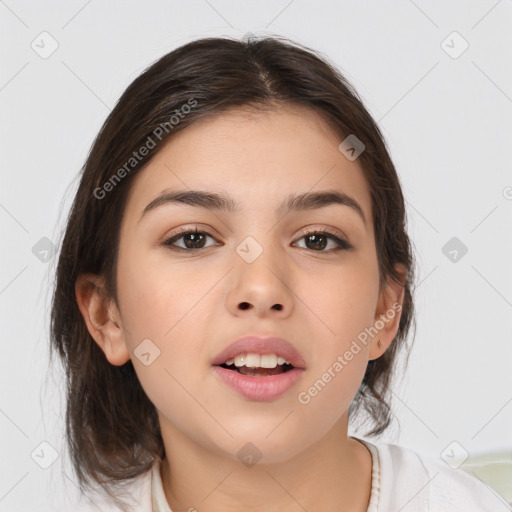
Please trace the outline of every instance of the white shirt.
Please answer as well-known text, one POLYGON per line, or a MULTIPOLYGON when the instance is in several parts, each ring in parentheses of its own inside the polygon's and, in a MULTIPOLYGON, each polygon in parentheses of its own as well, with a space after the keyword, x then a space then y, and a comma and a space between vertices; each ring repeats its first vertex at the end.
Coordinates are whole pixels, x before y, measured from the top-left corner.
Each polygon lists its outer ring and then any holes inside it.
MULTIPOLYGON (((422 456, 409 449, 393 444, 382 444, 378 445, 356 438, 367 446, 372 455, 372 486, 369 506, 367 512, 504 512, 510 511, 504 500, 499 499, 492 489, 475 477, 460 469, 453 469, 441 460, 422 456)), ((172 512, 166 500, 160 474, 160 464, 157 460, 151 470, 152 512, 172 512)))

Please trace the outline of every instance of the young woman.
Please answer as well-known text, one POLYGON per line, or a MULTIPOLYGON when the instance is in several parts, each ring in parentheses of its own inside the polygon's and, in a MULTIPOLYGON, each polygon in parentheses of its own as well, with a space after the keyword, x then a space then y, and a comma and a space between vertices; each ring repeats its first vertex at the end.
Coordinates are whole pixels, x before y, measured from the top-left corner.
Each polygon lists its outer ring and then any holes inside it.
POLYGON ((389 391, 395 363, 413 323, 414 266, 400 182, 378 127, 341 73, 314 51, 279 37, 240 41, 222 37, 193 41, 160 58, 129 86, 102 127, 85 164, 61 248, 52 313, 52 346, 61 356, 67 371, 67 436, 73 464, 83 490, 97 485, 122 510, 187 511, 371 511, 490 511, 495 497, 477 478, 396 445, 370 443, 348 435, 349 421, 364 413, 369 437, 381 434, 390 423, 389 391), (132 491, 140 483, 141 496, 132 491))

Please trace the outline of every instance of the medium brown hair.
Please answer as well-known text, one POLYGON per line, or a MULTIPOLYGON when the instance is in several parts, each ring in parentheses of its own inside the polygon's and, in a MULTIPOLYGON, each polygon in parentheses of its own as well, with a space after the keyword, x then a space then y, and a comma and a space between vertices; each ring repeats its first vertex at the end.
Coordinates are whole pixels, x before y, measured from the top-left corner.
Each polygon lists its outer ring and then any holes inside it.
POLYGON ((65 366, 67 383, 66 435, 71 458, 82 492, 97 483, 119 506, 123 505, 119 486, 149 470, 153 462, 165 456, 156 410, 141 387, 131 360, 120 366, 111 365, 89 333, 76 301, 74 284, 81 273, 93 273, 105 277, 106 293, 117 303, 116 268, 121 220, 132 180, 171 136, 197 121, 233 108, 257 108, 270 110, 280 105, 308 107, 321 115, 341 140, 353 133, 366 145, 358 159, 370 188, 381 290, 388 276, 403 285, 405 292, 398 332, 392 344, 382 356, 369 362, 360 388, 350 407, 349 416, 362 411, 370 418, 369 436, 379 436, 389 425, 392 417, 389 398, 391 377, 400 351, 407 351, 406 338, 414 319, 412 292, 414 273, 411 245, 406 230, 405 205, 398 177, 379 128, 352 87, 328 59, 311 49, 278 36, 242 40, 227 38, 203 38, 181 46, 159 59, 129 85, 104 123, 93 144, 81 173, 80 183, 68 218, 57 267, 51 314, 51 354, 57 350, 65 366), (392 266, 397 262, 409 269, 405 282, 392 266), (152 149, 139 161, 133 160, 133 152, 145 146, 152 149))

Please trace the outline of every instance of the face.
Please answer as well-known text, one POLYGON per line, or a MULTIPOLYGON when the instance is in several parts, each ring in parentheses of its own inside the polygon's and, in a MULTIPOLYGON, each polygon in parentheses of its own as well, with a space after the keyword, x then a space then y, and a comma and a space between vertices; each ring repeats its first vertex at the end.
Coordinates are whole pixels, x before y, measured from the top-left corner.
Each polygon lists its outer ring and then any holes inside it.
POLYGON ((284 108, 267 113, 250 113, 238 110, 195 124, 176 134, 133 180, 122 222, 118 258, 119 337, 112 342, 123 346, 126 361, 131 358, 142 386, 158 411, 163 435, 178 435, 207 450, 233 458, 246 442, 254 443, 269 463, 288 459, 325 436, 338 422, 346 420, 348 407, 362 381, 368 360, 378 357, 376 342, 359 343, 359 351, 339 371, 332 370, 365 329, 373 326, 381 313, 379 280, 369 188, 357 160, 349 161, 338 149, 341 139, 331 132, 318 115, 308 110, 284 108), (249 399, 225 384, 213 370, 212 361, 230 343, 245 335, 280 336, 294 346, 306 363, 299 379, 290 389, 275 399, 264 401, 249 399), (160 204, 143 213, 147 205, 166 192, 195 190, 229 196, 237 211, 172 202, 160 204), (306 209, 277 210, 291 195, 333 191, 349 196, 361 209, 333 202, 306 209), (315 392, 307 392, 320 378, 324 384, 315 392), (199 234, 181 235, 182 231, 195 231, 199 234), (324 377, 330 367, 331 378, 324 377))

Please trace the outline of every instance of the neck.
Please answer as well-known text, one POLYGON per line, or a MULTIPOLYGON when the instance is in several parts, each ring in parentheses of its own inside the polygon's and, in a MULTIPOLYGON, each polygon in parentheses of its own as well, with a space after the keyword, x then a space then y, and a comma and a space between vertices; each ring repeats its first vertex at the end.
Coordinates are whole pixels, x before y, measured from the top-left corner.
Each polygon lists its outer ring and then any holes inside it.
POLYGON ((167 501, 173 512, 187 512, 197 510, 208 512, 222 510, 226 512, 237 511, 296 512, 300 510, 321 510, 326 512, 344 510, 356 512, 366 512, 369 502, 371 490, 371 454, 361 442, 347 436, 346 421, 341 420, 319 441, 288 460, 271 464, 258 463, 248 466, 235 459, 208 450, 198 445, 167 423, 161 422, 166 453, 173 455, 163 460, 161 473, 163 486, 167 501))

